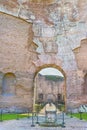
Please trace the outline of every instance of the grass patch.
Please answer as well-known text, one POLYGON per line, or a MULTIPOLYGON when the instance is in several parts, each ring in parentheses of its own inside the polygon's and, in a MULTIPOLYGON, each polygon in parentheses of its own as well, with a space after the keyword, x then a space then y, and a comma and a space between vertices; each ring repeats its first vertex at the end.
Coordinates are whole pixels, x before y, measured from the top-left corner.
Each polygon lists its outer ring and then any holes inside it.
POLYGON ((27 117, 27 118, 31 116, 31 114, 21 114, 9 113, 4 113, 6 114, 2 114, 2 117, 0 114, 0 120, 4 121, 5 120, 10 120, 23 118, 27 117))
MULTIPOLYGON (((75 117, 80 119, 80 113, 72 113, 72 117, 75 117)), ((81 118, 82 116, 82 119, 87 121, 87 113, 82 113, 81 118)), ((69 115, 71 116, 70 112, 69 115)))

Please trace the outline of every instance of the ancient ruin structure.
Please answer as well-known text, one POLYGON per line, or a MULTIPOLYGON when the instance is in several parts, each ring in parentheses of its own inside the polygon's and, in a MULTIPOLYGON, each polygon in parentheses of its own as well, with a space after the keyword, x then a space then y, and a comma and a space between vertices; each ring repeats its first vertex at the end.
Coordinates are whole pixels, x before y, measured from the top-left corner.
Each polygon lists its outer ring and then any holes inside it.
POLYGON ((65 87, 65 83, 63 77, 60 79, 58 79, 58 76, 55 76, 56 80, 49 79, 49 77, 44 75, 38 74, 36 77, 36 95, 35 100, 36 98, 36 103, 52 102, 56 103, 54 102, 63 102, 64 100, 64 94, 65 96, 64 92, 65 93, 64 89, 65 87))
POLYGON ((67 109, 69 107, 75 107, 81 104, 87 103, 87 49, 86 51, 87 43, 87 0, 71 0, 73 1, 67 0, 0 0, 0 107, 5 107, 20 106, 25 107, 32 108, 33 105, 34 95, 35 77, 40 70, 47 67, 52 67, 58 69, 64 75, 65 81, 65 97, 67 109))

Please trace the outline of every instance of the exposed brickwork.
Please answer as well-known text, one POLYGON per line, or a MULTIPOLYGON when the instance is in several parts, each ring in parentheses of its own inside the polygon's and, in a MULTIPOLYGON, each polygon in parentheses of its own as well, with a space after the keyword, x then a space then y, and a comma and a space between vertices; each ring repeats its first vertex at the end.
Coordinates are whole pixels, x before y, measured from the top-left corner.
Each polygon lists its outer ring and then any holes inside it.
POLYGON ((65 99, 64 98, 65 92, 64 93, 65 84, 64 80, 52 81, 54 80, 49 80, 43 75, 38 74, 36 77, 36 99, 35 97, 36 101, 39 101, 39 94, 43 94, 43 97, 42 102, 47 102, 48 100, 49 99, 50 99, 55 102, 59 100, 60 100, 59 98, 58 100, 58 94, 60 94, 61 95, 61 100, 65 99))
POLYGON ((0 98, 0 102, 5 105, 18 105, 16 104, 26 105, 30 108, 33 104, 33 92, 35 75, 44 67, 53 67, 59 69, 63 73, 66 82, 65 93, 68 105, 78 105, 87 101, 83 94, 84 82, 84 77, 87 72, 87 64, 86 59, 87 55, 86 48, 86 40, 81 39, 86 39, 87 31, 86 32, 87 24, 87 14, 85 13, 87 10, 87 0, 81 0, 77 1, 73 0, 72 3, 69 1, 42 1, 44 0, 38 1, 32 1, 24 0, 25 1, 16 0, 4 1, 0 0, 0 11, 5 13, 0 13, 0 60, 0 92, 1 96, 0 98), (15 86, 16 90, 16 95, 14 98, 10 97, 7 98, 2 95, 3 78, 5 74, 10 72, 15 75, 17 81, 15 86), (14 16, 19 18, 12 17, 14 16), (22 18, 23 20, 19 19, 22 18), (62 5, 63 2, 63 7, 62 5))

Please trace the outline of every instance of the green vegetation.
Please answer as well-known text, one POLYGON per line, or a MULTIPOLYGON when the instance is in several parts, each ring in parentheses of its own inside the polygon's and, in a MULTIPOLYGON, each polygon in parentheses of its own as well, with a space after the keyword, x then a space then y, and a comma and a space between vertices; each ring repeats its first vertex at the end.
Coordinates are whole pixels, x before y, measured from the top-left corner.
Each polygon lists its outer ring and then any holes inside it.
POLYGON ((57 81, 55 82, 59 81, 63 81, 64 79, 64 77, 52 75, 45 75, 45 78, 48 80, 57 81))
POLYGON ((80 118, 80 113, 72 113, 72 116, 69 112, 69 116, 70 115, 73 117, 79 118, 79 120, 82 116, 82 119, 87 121, 87 113, 81 113, 81 117, 80 118))
POLYGON ((44 105, 42 104, 35 104, 35 110, 38 114, 42 108, 43 110, 44 105))
POLYGON ((2 117, 0 114, 0 120, 4 120, 2 121, 6 120, 10 120, 22 118, 28 117, 27 118, 31 116, 31 114, 25 114, 27 113, 23 114, 19 114, 11 113, 5 113, 7 114, 2 114, 2 117))
POLYGON ((63 104, 58 104, 57 107, 60 111, 64 111, 65 109, 65 105, 63 104))

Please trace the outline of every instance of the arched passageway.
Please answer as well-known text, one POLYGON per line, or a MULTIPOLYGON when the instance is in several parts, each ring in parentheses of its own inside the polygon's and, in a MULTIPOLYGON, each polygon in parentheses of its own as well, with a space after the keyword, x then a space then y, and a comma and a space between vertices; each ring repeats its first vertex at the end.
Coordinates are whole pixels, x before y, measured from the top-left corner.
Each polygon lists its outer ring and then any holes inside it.
POLYGON ((38 70, 34 78, 34 92, 33 105, 33 109, 35 112, 35 104, 45 104, 51 102, 55 104, 57 105, 55 106, 60 106, 58 105, 63 104, 64 106, 64 111, 66 108, 66 77, 64 72, 61 68, 57 67, 47 66, 48 67, 43 67, 39 69, 41 70, 38 70))

